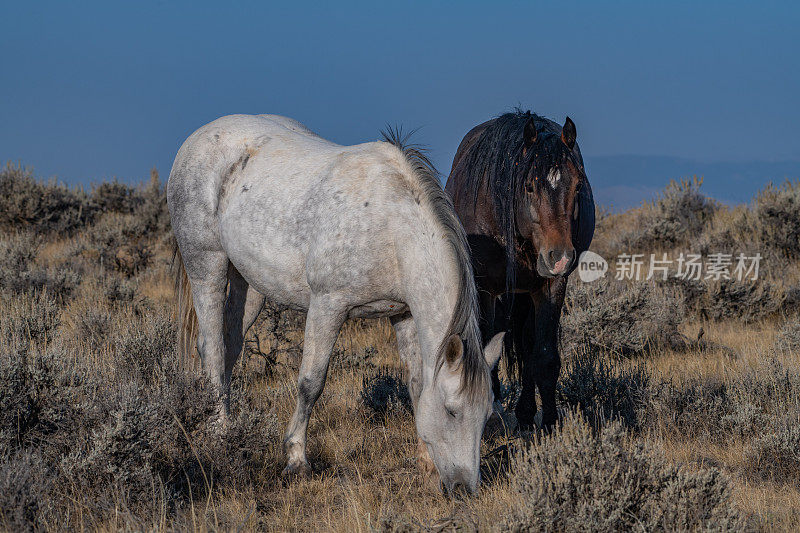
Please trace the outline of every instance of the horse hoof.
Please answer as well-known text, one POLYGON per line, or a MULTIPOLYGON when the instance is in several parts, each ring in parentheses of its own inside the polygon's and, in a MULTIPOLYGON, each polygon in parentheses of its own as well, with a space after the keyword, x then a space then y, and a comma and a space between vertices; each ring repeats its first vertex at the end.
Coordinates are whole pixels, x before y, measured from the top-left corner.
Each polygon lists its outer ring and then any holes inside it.
POLYGON ((555 428, 557 424, 558 420, 556 417, 551 418, 543 419, 541 424, 541 428, 546 434, 550 434, 555 428))
POLYGON ((283 470, 281 475, 285 478, 308 478, 312 475, 312 470, 308 463, 289 463, 283 470))

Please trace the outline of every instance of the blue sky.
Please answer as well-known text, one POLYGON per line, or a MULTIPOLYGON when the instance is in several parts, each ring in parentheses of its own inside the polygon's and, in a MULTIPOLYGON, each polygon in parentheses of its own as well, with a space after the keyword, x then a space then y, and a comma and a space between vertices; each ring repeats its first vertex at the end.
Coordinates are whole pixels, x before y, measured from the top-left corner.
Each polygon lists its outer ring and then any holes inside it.
POLYGON ((53 2, 4 2, 0 8, 0 160, 22 161, 42 177, 87 184, 113 177, 129 182, 140 181, 154 164, 165 178, 180 144, 195 128, 222 115, 234 113, 279 113, 298 119, 322 135, 345 144, 377 139, 377 133, 387 122, 420 129, 415 140, 428 145, 440 170, 446 173, 461 137, 474 125, 519 104, 561 122, 567 114, 577 123, 579 141, 586 158, 623 154, 668 156, 710 161, 800 160, 800 59, 800 8, 797 3, 748 2, 620 3, 440 2, 428 3, 380 2, 293 3, 283 6, 254 2, 53 2))

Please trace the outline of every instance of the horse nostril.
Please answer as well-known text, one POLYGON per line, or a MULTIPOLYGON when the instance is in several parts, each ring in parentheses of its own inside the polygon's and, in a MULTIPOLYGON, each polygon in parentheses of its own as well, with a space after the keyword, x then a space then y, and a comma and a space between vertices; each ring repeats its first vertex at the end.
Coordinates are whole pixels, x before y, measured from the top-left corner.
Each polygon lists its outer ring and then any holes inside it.
POLYGON ((550 250, 548 254, 549 258, 549 262, 551 266, 555 264, 560 258, 562 254, 562 252, 554 250, 550 250))

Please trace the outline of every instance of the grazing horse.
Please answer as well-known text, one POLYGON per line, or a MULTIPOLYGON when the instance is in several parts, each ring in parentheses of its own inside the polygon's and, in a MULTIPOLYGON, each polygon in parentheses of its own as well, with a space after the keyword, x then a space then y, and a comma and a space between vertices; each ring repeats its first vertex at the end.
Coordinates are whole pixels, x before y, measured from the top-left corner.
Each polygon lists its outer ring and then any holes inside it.
MULTIPOLYGON (((464 137, 457 151, 446 187, 467 233, 473 256, 473 267, 479 292, 482 334, 486 339, 499 329, 507 329, 508 356, 515 354, 512 366, 522 375, 522 392, 515 411, 522 427, 533 425, 537 411, 534 389, 538 386, 542 402, 542 425, 549 428, 556 420, 555 391, 561 364, 558 349, 558 329, 568 276, 576 265, 576 258, 589 247, 594 231, 594 202, 576 138, 576 127, 568 116, 563 127, 547 119, 525 111, 505 114, 475 127, 464 137), (496 313, 496 307, 505 309, 505 313, 496 313), (497 303, 503 295, 503 306, 497 303)), ((492 372, 494 396, 500 398, 500 385, 496 369, 492 372)))
POLYGON ((383 141, 343 147, 321 138, 296 121, 275 115, 237 115, 220 118, 194 132, 179 149, 167 185, 168 204, 178 248, 177 286, 182 350, 186 353, 196 345, 204 372, 221 394, 220 416, 224 419, 229 408, 231 371, 241 352, 244 337, 266 300, 307 312, 303 352, 297 387, 297 403, 284 440, 288 461, 284 474, 309 474, 305 439, 311 411, 324 386, 331 353, 342 323, 349 317, 389 317, 397 334, 399 353, 409 369, 409 382, 422 460, 433 461, 445 490, 461 487, 474 492, 479 484, 480 437, 493 403, 489 374, 504 346, 500 335, 484 351, 480 341, 476 294, 465 233, 426 156, 390 131, 383 141))

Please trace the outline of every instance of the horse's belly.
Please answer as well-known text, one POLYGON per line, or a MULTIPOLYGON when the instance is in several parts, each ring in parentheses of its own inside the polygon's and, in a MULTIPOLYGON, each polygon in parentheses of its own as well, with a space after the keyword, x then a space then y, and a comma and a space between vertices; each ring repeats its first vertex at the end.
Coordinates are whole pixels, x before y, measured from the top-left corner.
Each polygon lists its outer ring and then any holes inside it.
POLYGON ((222 244, 231 262, 254 289, 265 296, 272 302, 279 305, 284 305, 303 310, 308 308, 311 292, 305 274, 305 254, 293 243, 286 239, 274 228, 265 227, 255 228, 239 221, 223 221, 220 233, 222 244))

